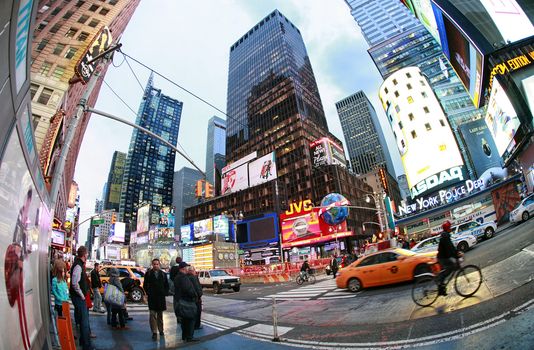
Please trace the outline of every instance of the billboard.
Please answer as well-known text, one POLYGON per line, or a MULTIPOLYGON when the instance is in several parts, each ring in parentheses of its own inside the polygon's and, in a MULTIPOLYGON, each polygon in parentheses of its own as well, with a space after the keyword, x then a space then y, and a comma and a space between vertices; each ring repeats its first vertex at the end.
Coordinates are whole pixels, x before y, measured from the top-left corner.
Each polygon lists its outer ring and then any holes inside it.
POLYGON ((116 242, 119 243, 124 243, 125 239, 125 223, 121 222, 115 222, 115 223, 111 225, 108 238, 108 243, 116 242))
POLYGON ((54 245, 64 247, 65 245, 65 232, 60 230, 56 230, 52 229, 51 242, 54 245))
POLYGON ((222 174, 222 194, 233 193, 245 189, 249 187, 248 180, 248 166, 246 163, 241 165, 222 174))
POLYGON ((104 52, 110 47, 112 42, 112 38, 110 29, 106 26, 104 26, 95 37, 84 53, 76 64, 75 69, 75 73, 81 80, 84 85, 89 81, 93 73, 97 66, 98 62, 91 62, 95 57, 104 52))
POLYGON ((162 207, 160 210, 158 227, 163 228, 174 228, 175 224, 175 221, 174 208, 168 207, 162 207))
POLYGON ((226 239, 230 239, 230 233, 229 220, 226 216, 222 215, 218 216, 213 217, 213 232, 218 235, 222 236, 226 239))
POLYGON ((495 168, 501 169, 502 163, 501 158, 498 152, 492 136, 484 119, 480 119, 463 124, 458 127, 460 133, 466 146, 478 178, 480 178, 484 173, 490 169, 495 168))
POLYGON ((182 225, 180 228, 180 239, 182 244, 187 244, 191 241, 192 225, 188 224, 190 225, 182 225))
POLYGON ((206 236, 213 234, 213 226, 212 219, 210 218, 202 220, 198 221, 193 222, 194 238, 196 240, 200 240, 205 239, 206 236))
POLYGON ((340 165, 346 168, 346 160, 343 149, 333 141, 326 137, 320 139, 315 141, 310 144, 310 153, 312 157, 312 163, 314 167, 326 165, 340 165))
POLYGON ((250 187, 258 185, 267 182, 276 178, 277 174, 275 152, 272 152, 249 163, 249 170, 248 168, 249 176, 249 185, 250 187))
POLYGON ((528 17, 518 3, 514 0, 499 1, 493 0, 479 0, 493 21, 503 38, 505 42, 514 42, 532 36, 534 32, 534 27, 528 17))
POLYGON ((438 28, 435 17, 434 12, 432 5, 431 0, 411 0, 412 6, 408 6, 415 15, 427 29, 430 33, 439 43, 440 41, 438 30, 438 28))
POLYGON ((519 128, 521 123, 515 110, 502 87, 496 78, 493 81, 491 94, 487 109, 485 120, 487 124, 496 145, 499 155, 506 159, 515 144, 514 139, 515 134, 519 128))
POLYGON ((137 214, 137 224, 136 231, 139 233, 148 232, 149 228, 150 218, 150 204, 146 204, 145 206, 139 208, 137 214))

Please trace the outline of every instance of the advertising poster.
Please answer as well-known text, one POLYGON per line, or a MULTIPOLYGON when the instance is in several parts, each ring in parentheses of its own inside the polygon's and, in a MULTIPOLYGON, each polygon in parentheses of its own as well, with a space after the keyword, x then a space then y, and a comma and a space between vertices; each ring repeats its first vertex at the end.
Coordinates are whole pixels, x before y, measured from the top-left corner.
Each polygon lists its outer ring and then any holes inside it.
POLYGON ((521 123, 516 112, 506 94, 497 79, 494 79, 492 89, 485 119, 491 134, 493 138, 500 156, 503 156, 504 154, 511 145, 515 134, 519 128, 521 123))
POLYGON ((137 216, 137 225, 136 229, 138 233, 148 232, 149 228, 150 208, 149 204, 146 205, 138 209, 137 216))
POLYGON ((65 243, 65 232, 60 230, 52 230, 51 241, 52 244, 57 246, 64 247, 65 243))
POLYGON ((232 193, 241 190, 248 188, 248 164, 244 164, 222 174, 222 194, 232 193))
POLYGON ((272 152, 260 158, 249 163, 249 181, 250 187, 258 185, 267 182, 276 178, 277 174, 275 152, 272 152))
POLYGON ((298 245, 298 242, 309 239, 321 237, 322 233, 320 228, 318 212, 320 208, 315 208, 310 211, 301 213, 288 215, 284 213, 280 215, 282 230, 282 247, 285 248, 298 245))
POLYGON ((225 239, 229 239, 230 237, 229 233, 230 231, 229 225, 230 225, 229 219, 225 216, 223 215, 219 215, 221 216, 215 216, 213 219, 213 229, 214 233, 221 236, 225 239))
POLYGON ((116 246, 114 246, 108 245, 106 248, 106 259, 111 260, 120 260, 120 248, 116 246))
POLYGON ((175 238, 175 232, 173 227, 158 227, 156 228, 157 234, 157 241, 159 242, 172 241, 174 242, 175 238))
POLYGON ((184 225, 180 227, 180 239, 182 244, 188 244, 191 240, 191 235, 192 229, 191 225, 184 225))
POLYGON ((0 236, 0 256, 4 258, 2 263, 4 280, 0 284, 0 313, 4 319, 10 321, 3 324, 3 333, 11 335, 0 338, 0 349, 29 349, 31 344, 35 345, 37 336, 42 329, 44 316, 41 311, 48 309, 48 302, 46 286, 48 276, 47 265, 48 238, 50 234, 51 220, 46 204, 42 201, 36 189, 27 166, 17 133, 13 131, 8 139, 0 167, 0 236), (44 299, 47 303, 41 306, 44 299))
POLYGON ((213 234, 212 218, 211 220, 211 218, 203 220, 194 222, 194 238, 195 240, 199 240, 203 239, 207 236, 213 234))
POLYGON ((329 139, 328 141, 330 156, 330 164, 339 165, 346 167, 346 163, 347 163, 342 147, 341 147, 329 139))
POLYGON ((114 242, 119 243, 124 243, 125 239, 125 223, 121 222, 115 222, 115 223, 111 225, 109 233, 108 242, 110 243, 114 242))
POLYGON ((431 0, 412 0, 412 4, 413 6, 412 11, 414 11, 416 16, 427 29, 430 33, 439 43, 440 41, 439 36, 438 29, 432 6, 431 0))
POLYGON ((484 119, 480 119, 463 124, 459 126, 459 130, 467 147, 477 175, 478 179, 488 170, 494 168, 501 169, 502 162, 492 136, 484 119))
POLYGON ((312 163, 314 167, 317 167, 329 164, 328 153, 328 152, 325 139, 321 139, 312 143, 310 146, 310 152, 312 159, 312 163))
POLYGON ((479 0, 491 18, 506 42, 514 42, 532 36, 534 32, 534 27, 528 17, 523 10, 515 0, 498 1, 494 0, 479 0))
POLYGON ((497 223, 500 224, 508 220, 510 212, 515 209, 516 205, 521 201, 521 197, 516 188, 516 184, 513 182, 492 191, 492 195, 493 203, 495 208, 497 223))
POLYGON ((167 227, 174 228, 175 224, 175 221, 174 208, 168 207, 164 207, 160 209, 159 222, 159 227, 167 227))
POLYGON ((148 232, 145 232, 145 233, 137 235, 136 243, 139 245, 146 244, 148 244, 149 239, 148 232))

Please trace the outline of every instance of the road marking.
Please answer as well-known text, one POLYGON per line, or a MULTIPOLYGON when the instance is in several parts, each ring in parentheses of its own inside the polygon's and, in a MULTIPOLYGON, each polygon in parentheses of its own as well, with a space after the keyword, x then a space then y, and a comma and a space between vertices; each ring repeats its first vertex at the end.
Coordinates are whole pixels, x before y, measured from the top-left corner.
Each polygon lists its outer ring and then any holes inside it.
MULTIPOLYGON (((257 324, 241 330, 238 332, 246 332, 254 334, 272 336, 273 334, 273 326, 268 324, 257 324)), ((281 336, 287 333, 293 329, 295 327, 291 327, 277 326, 277 332, 279 336, 281 336)))
POLYGON ((206 313, 202 313, 202 318, 203 322, 204 320, 217 324, 227 326, 230 328, 239 327, 243 326, 250 323, 247 321, 243 321, 229 318, 211 314, 206 313))

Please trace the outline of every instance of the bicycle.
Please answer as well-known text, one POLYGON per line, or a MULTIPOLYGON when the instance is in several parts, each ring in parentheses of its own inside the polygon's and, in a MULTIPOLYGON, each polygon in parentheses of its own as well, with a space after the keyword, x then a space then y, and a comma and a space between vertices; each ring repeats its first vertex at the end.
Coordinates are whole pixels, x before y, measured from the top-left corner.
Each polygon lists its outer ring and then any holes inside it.
MULTIPOLYGON (((463 259, 458 259, 458 266, 445 280, 445 289, 454 277, 454 287, 456 292, 463 297, 469 297, 475 294, 479 289, 482 283, 482 273, 480 268, 473 264, 462 266, 463 259)), ((438 299, 439 274, 443 272, 439 267, 438 262, 429 264, 432 272, 423 274, 416 276, 416 280, 412 288, 412 299, 417 305, 425 307, 433 304, 438 299)))
POLYGON ((297 276, 296 278, 296 282, 298 285, 302 285, 306 281, 312 283, 310 284, 314 284, 316 282, 316 278, 314 274, 313 275, 312 270, 311 270, 307 273, 305 273, 301 271, 297 276))

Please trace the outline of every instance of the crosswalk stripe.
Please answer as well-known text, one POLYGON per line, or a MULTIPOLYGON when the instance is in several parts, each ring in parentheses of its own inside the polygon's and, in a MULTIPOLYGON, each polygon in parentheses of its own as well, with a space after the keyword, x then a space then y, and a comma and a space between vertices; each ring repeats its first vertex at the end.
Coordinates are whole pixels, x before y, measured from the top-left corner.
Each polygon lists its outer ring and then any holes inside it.
POLYGON ((274 297, 278 300, 286 301, 287 300, 306 300, 315 299, 326 300, 331 299, 352 298, 356 296, 356 294, 352 293, 345 289, 338 288, 334 279, 323 279, 314 284, 307 285, 295 288, 287 291, 283 291, 275 294, 268 295, 264 297, 258 297, 259 300, 270 300, 274 297))

